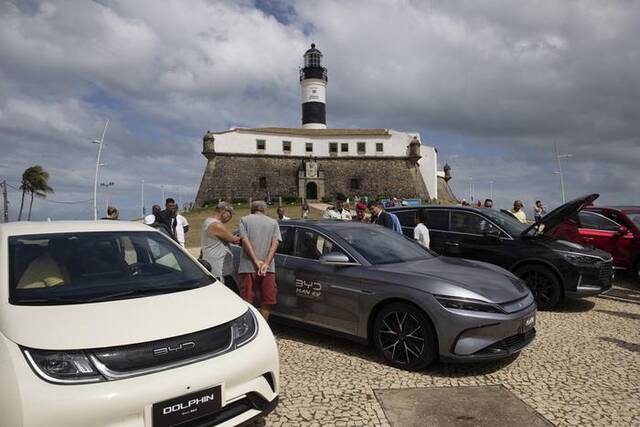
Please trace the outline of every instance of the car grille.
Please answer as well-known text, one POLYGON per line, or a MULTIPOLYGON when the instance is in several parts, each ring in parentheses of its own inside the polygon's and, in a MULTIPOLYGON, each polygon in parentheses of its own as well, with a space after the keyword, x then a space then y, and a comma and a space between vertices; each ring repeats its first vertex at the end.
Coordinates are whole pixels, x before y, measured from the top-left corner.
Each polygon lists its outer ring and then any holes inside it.
POLYGON ((230 349, 232 342, 231 325, 227 323, 215 327, 192 333, 165 339, 130 345, 91 350, 87 352, 110 372, 120 374, 152 369, 166 365, 177 364, 196 358, 201 358, 207 355, 214 355, 230 349))
POLYGON ((486 348, 480 351, 479 353, 494 353, 497 351, 511 352, 519 350, 523 348, 527 345, 534 339, 535 335, 535 329, 532 329, 524 333, 514 335, 497 342, 486 348))
POLYGON ((612 275, 613 266, 612 261, 607 261, 609 262, 604 262, 600 265, 598 280, 599 278, 599 283, 604 286, 608 286, 610 284, 612 275))

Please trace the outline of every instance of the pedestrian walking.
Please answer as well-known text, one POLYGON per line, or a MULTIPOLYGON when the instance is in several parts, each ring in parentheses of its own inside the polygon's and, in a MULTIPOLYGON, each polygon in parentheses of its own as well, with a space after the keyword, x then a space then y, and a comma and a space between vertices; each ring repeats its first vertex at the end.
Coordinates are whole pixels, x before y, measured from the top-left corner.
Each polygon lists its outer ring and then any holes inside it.
POLYGON ((547 213, 545 208, 540 200, 535 201, 534 212, 534 219, 536 223, 540 222, 541 221, 543 216, 547 213))
POLYGON ((323 219, 345 220, 349 221, 352 219, 352 215, 350 211, 344 207, 344 203, 346 202, 347 198, 343 193, 337 193, 335 199, 334 205, 327 208, 323 215, 323 219))
POLYGON ((520 200, 515 200, 513 206, 512 210, 508 211, 512 214, 522 223, 526 223, 527 222, 526 217, 526 215, 524 211, 524 205, 522 201, 520 200))
POLYGON ((484 200, 484 208, 491 208, 493 207, 493 203, 492 199, 488 198, 484 200))
POLYGON ((302 205, 301 209, 302 211, 301 215, 302 219, 307 219, 310 209, 308 203, 305 201, 302 205))
POLYGON ((227 230, 224 225, 230 221, 234 214, 234 209, 231 204, 224 202, 220 202, 216 207, 212 216, 204 220, 201 235, 201 257, 211 265, 211 272, 213 276, 219 278, 223 283, 226 281, 225 277, 233 274, 233 255, 229 245, 230 243, 239 244, 241 239, 227 230))
POLYGON ((277 210, 278 219, 282 221, 286 220, 290 220, 290 218, 285 215, 285 212, 284 207, 278 207, 277 210))
POLYGON ((427 211, 423 209, 417 212, 415 220, 416 224, 414 231, 414 239, 421 245, 427 248, 431 247, 430 246, 430 237, 428 228, 426 227, 427 219, 427 211))
POLYGON ((260 287, 261 300, 260 311, 264 318, 268 319, 272 307, 276 302, 277 285, 276 285, 274 257, 280 241, 282 240, 278 223, 273 219, 265 215, 266 205, 265 201, 256 201, 251 204, 251 214, 240 219, 239 233, 242 243, 242 249, 238 272, 241 278, 240 295, 243 299, 251 304, 254 300, 256 287, 260 287))
POLYGON ((177 214, 177 204, 173 198, 167 198, 165 201, 165 209, 160 212, 156 217, 156 222, 161 224, 168 229, 172 237, 177 240, 175 227, 177 226, 176 218, 177 214))

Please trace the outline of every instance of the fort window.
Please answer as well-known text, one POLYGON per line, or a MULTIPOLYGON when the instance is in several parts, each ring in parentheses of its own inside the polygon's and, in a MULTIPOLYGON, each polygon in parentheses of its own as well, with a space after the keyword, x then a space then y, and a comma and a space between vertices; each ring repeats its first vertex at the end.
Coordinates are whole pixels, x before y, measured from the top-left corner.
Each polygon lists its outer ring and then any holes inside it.
POLYGON ((312 152, 313 152, 313 143, 306 143, 305 146, 305 150, 307 153, 312 152))
POLYGON ((342 143, 341 146, 341 152, 345 153, 349 151, 349 144, 347 143, 342 143))
POLYGON ((266 140, 258 139, 257 141, 256 139, 256 144, 257 150, 265 150, 266 148, 266 140))
POLYGON ((366 143, 364 142, 358 142, 357 145, 357 153, 360 154, 365 154, 366 152, 366 143))
POLYGON ((383 143, 376 143, 376 152, 381 153, 383 152, 383 143))
POLYGON ((291 141, 283 141, 283 152, 288 153, 292 152, 291 151, 291 141))
POLYGON ((266 189, 267 187, 267 181, 266 177, 260 177, 259 180, 259 187, 262 189, 266 189))
POLYGON ((338 143, 332 143, 334 142, 330 143, 329 144, 329 153, 334 155, 337 154, 338 150, 338 143))
POLYGON ((351 178, 350 181, 350 190, 360 190, 361 188, 361 179, 359 178, 351 178))

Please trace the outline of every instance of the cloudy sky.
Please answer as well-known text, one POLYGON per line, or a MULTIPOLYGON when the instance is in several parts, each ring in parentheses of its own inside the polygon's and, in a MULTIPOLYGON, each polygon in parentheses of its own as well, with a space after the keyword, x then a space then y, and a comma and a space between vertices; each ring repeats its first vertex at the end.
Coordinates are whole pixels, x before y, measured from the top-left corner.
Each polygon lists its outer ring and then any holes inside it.
MULTIPOLYGON (((222 130, 237 126, 300 126, 298 71, 304 52, 313 40, 323 52, 329 75, 327 114, 329 127, 381 127, 420 132, 424 143, 438 147, 440 166, 448 160, 454 171, 453 187, 459 197, 468 198, 472 181, 476 198, 487 198, 492 180, 494 200, 505 207, 518 197, 530 206, 537 197, 554 207, 561 199, 553 146, 573 155, 563 163, 568 198, 591 192, 601 192, 601 204, 640 203, 640 43, 640 2, 622 1, 345 1, 216 1, 192 0, 52 1, 19 0, 0 3, 0 175, 10 183, 11 219, 15 219, 21 198, 17 188, 23 169, 37 163, 50 172, 55 194, 34 204, 34 218, 90 218, 96 148, 90 141, 99 137, 106 119, 110 119, 100 181, 115 183, 108 196, 126 219, 139 215, 141 180, 145 181, 147 207, 160 201, 162 190, 184 202, 193 200, 206 162, 201 152, 201 137, 207 129, 222 130)), ((105 194, 101 191, 98 201, 103 208, 105 194)))

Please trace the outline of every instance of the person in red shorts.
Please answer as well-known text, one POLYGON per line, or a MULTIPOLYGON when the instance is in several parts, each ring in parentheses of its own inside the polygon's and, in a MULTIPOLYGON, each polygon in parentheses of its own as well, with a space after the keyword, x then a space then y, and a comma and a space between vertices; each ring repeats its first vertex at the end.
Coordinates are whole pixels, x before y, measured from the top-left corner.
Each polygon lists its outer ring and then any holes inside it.
POLYGON ((254 201, 251 206, 251 214, 240 219, 239 233, 243 248, 239 262, 240 288, 240 296, 246 301, 252 304, 255 296, 255 289, 259 286, 261 297, 260 312, 266 321, 271 311, 272 306, 276 304, 277 287, 275 277, 275 270, 274 257, 281 238, 279 226, 275 220, 265 215, 266 203, 262 201, 254 201))

